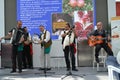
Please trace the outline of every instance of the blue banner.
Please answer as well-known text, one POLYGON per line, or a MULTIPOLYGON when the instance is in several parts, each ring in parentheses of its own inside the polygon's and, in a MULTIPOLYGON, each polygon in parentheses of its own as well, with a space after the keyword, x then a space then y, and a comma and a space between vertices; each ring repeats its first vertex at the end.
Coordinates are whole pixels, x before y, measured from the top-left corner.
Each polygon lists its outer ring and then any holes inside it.
MULTIPOLYGON (((62 12, 62 0, 17 0, 17 20, 22 20, 23 24, 23 28, 24 26, 28 27, 28 29, 31 35, 35 34, 33 33, 37 34, 40 34, 39 25, 44 25, 48 31, 50 31, 52 34, 52 13, 55 13, 62 12)), ((54 36, 52 36, 53 38, 54 40, 54 36)))

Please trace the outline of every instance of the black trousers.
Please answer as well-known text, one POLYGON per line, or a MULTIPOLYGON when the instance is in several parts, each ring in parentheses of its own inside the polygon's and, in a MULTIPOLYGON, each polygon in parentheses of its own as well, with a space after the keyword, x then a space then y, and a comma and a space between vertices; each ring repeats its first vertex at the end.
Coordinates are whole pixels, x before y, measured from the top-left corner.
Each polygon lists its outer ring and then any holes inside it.
POLYGON ((97 44, 95 50, 95 57, 98 58, 99 54, 99 52, 101 49, 102 48, 105 50, 108 56, 113 56, 113 53, 109 46, 108 47, 107 43, 102 43, 104 44, 97 44))
POLYGON ((69 70, 72 66, 72 69, 76 68, 75 67, 75 59, 74 50, 74 46, 66 46, 64 50, 63 49, 65 58, 66 66, 69 70), (70 64, 70 62, 71 62, 71 63, 70 64))
POLYGON ((30 53, 30 45, 25 45, 23 49, 23 55, 22 59, 24 68, 27 68, 27 64, 29 69, 30 68, 32 68, 33 67, 32 62, 32 55, 30 53))
POLYGON ((12 48, 12 57, 11 55, 12 61, 12 70, 15 71, 16 71, 16 67, 18 64, 18 66, 19 71, 22 71, 22 51, 18 51, 17 48, 18 50, 18 46, 17 45, 13 45, 12 48), (16 59, 17 61, 17 65, 16 64, 16 59))

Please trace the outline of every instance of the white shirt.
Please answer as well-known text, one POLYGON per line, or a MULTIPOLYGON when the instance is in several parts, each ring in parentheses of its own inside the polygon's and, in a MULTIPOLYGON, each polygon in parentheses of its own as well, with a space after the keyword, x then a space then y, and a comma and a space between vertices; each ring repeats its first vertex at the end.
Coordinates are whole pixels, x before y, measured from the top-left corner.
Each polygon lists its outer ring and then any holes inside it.
POLYGON ((48 31, 44 30, 42 35, 41 36, 42 40, 46 42, 48 42, 50 39, 50 32, 48 31), (44 40, 45 31, 46 31, 46 35, 44 40))

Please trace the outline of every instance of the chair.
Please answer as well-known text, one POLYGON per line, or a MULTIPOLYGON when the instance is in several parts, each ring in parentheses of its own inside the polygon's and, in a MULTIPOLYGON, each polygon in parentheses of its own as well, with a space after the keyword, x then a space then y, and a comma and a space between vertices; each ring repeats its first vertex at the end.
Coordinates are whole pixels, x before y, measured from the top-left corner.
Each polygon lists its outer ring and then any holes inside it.
MULTIPOLYGON (((106 64, 108 69, 108 76, 109 80, 120 80, 120 66, 118 62, 118 58, 117 60, 116 57, 112 56, 108 56, 106 60, 106 64)), ((119 56, 118 54, 117 57, 119 57, 119 56)), ((119 59, 120 59, 120 58, 119 58, 119 59)))
MULTIPOLYGON (((118 72, 116 73, 120 74, 120 68, 110 65, 108 65, 108 74, 109 80, 115 80, 114 75, 115 77, 114 72, 118 72)), ((116 75, 116 79, 118 80, 120 79, 118 79, 119 77, 120 76, 117 77, 116 75)))
POLYGON ((95 63, 97 67, 97 71, 101 71, 99 70, 100 64, 103 64, 104 69, 105 67, 105 62, 107 55, 104 49, 102 47, 99 53, 99 57, 98 57, 100 61, 99 63, 96 62, 95 57, 95 47, 93 47, 93 70, 95 67, 95 63))

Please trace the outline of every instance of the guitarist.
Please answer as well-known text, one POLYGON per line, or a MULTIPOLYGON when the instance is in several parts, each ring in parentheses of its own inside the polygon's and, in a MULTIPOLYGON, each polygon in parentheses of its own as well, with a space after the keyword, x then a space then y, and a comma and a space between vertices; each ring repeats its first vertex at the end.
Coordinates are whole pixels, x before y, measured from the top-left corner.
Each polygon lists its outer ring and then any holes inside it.
POLYGON ((104 49, 107 53, 109 56, 113 56, 113 52, 112 51, 108 45, 106 41, 106 40, 109 41, 110 41, 110 36, 106 36, 108 35, 106 34, 104 29, 103 28, 103 23, 101 22, 97 22, 97 29, 93 31, 86 36, 90 39, 91 39, 91 36, 101 36, 106 39, 102 39, 103 41, 104 42, 100 44, 96 44, 95 47, 95 54, 96 62, 99 63, 99 57, 98 59, 100 49, 103 48, 104 48, 104 49))

